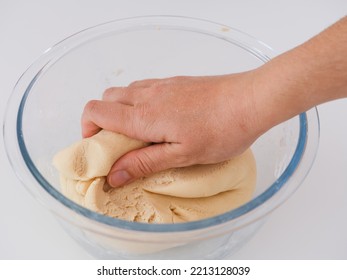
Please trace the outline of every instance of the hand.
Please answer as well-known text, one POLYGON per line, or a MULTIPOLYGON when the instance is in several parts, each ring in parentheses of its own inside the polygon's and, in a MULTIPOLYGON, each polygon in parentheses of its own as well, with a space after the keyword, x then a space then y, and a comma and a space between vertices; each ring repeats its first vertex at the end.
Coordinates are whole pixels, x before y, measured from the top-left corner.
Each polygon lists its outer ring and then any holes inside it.
POLYGON ((262 132, 259 123, 253 97, 253 71, 245 73, 219 76, 197 77, 178 77, 138 81, 131 84, 127 87, 114 87, 106 90, 101 101, 93 100, 86 104, 82 118, 82 133, 84 137, 89 137, 103 129, 119 132, 133 138, 152 143, 150 146, 133 151, 125 155, 116 162, 109 173, 108 180, 111 186, 119 186, 149 174, 170 168, 187 166, 195 164, 204 164, 221 162, 245 151, 262 132))
POLYGON ((170 168, 199 164, 216 163, 230 158, 241 153, 248 147, 263 133, 272 127, 318 104, 347 96, 347 35, 347 16, 307 42, 273 59, 257 69, 239 74, 203 77, 179 77, 139 81, 123 88, 116 87, 106 90, 102 101, 92 100, 86 105, 82 118, 82 132, 84 137, 90 136, 102 129, 114 131, 153 144, 149 146, 130 152, 119 159, 112 168, 108 176, 108 182, 113 186, 118 186, 149 174, 170 168))

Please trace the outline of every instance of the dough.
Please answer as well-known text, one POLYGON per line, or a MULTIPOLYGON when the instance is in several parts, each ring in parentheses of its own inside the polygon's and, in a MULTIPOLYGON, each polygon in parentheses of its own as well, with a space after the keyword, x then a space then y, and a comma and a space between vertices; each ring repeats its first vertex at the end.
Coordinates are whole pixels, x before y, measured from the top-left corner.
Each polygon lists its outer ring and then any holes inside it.
POLYGON ((135 181, 125 186, 117 188, 111 188, 106 181, 106 176, 115 161, 129 151, 143 147, 147 144, 113 132, 103 130, 91 137, 82 140, 57 153, 52 162, 61 174, 61 186, 63 194, 77 203, 96 212, 113 217, 137 222, 154 223, 173 223, 193 221, 210 217, 227 212, 247 202, 253 195, 256 179, 256 167, 254 158, 250 149, 233 159, 216 164, 198 165, 187 167, 169 169, 135 181))
POLYGON ((115 161, 126 153, 132 150, 146 146, 147 144, 137 140, 131 139, 123 135, 103 130, 89 138, 86 138, 78 142, 59 152, 53 159, 53 164, 63 176, 70 179, 86 181, 96 177, 106 176, 115 161))

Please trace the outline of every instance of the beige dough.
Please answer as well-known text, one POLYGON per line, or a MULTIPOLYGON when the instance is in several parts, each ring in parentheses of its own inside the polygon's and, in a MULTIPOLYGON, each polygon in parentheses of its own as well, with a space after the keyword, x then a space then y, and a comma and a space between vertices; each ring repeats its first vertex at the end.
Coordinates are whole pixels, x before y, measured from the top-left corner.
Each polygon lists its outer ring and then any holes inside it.
POLYGON ((105 177, 116 160, 129 151, 146 146, 147 144, 113 132, 102 131, 92 137, 84 139, 61 151, 54 156, 53 163, 60 173, 62 192, 70 199, 83 206, 99 213, 113 217, 132 221, 150 223, 173 223, 193 221, 210 217, 227 212, 245 203, 250 200, 254 192, 256 177, 256 169, 254 157, 250 149, 241 155, 221 163, 169 169, 138 180, 121 188, 111 188, 107 183, 105 177))
POLYGON ((131 139, 123 135, 103 130, 89 138, 86 138, 76 143, 61 151, 54 157, 53 162, 54 165, 64 177, 71 179, 86 181, 96 177, 106 176, 115 161, 129 151, 146 146, 147 144, 137 140, 131 139))

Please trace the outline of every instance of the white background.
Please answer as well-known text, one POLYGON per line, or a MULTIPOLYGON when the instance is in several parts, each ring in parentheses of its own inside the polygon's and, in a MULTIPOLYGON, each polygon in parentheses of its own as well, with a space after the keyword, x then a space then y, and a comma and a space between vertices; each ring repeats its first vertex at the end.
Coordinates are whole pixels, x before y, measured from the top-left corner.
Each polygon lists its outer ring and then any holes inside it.
MULTIPOLYGON (((25 69, 47 48, 71 34, 93 25, 120 18, 145 15, 164 14, 191 16, 215 21, 239 29, 256 37, 272 46, 279 54, 305 41, 343 16, 347 14, 347 0, 299 0, 283 1, 275 0, 253 1, 249 0, 237 1, 208 0, 142 1, 89 0, 81 1, 62 0, 58 1, 20 1, 0 0, 0 116, 3 117, 7 100, 17 80, 25 69)), ((233 257, 237 259, 347 259, 347 100, 340 100, 319 106, 321 125, 321 136, 320 145, 316 160, 310 173, 299 189, 287 202, 274 212, 256 236, 233 257)), ((50 214, 30 196, 15 176, 7 160, 1 134, 0 150, 0 259, 87 259, 91 258, 64 232, 50 214)))

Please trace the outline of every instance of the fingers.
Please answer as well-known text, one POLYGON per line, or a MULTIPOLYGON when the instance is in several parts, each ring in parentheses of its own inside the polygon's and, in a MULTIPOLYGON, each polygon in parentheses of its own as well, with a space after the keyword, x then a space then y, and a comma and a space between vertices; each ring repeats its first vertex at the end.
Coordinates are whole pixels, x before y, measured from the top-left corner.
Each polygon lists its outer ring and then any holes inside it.
POLYGON ((81 121, 82 131, 82 137, 89 137, 95 134, 102 129, 116 131, 120 133, 125 134, 131 137, 131 126, 134 120, 133 107, 131 106, 116 102, 111 102, 95 100, 90 100, 86 105, 83 112, 81 121))
MULTIPOLYGON (((115 131, 126 134, 131 137, 134 133, 129 132, 129 128, 134 118, 134 112, 131 108, 149 98, 151 94, 147 89, 160 80, 161 79, 150 79, 146 80, 138 81, 132 83, 127 87, 112 87, 107 89, 103 94, 102 101, 92 100, 87 103, 84 110, 81 121, 82 129, 82 137, 89 137, 104 129, 115 131)), ((141 108, 144 106, 137 106, 137 108, 141 108)))
POLYGON ((154 85, 160 81, 162 80, 160 79, 149 79, 145 80, 137 81, 131 83, 128 87, 113 87, 109 88, 104 91, 102 100, 107 101, 115 101, 129 105, 134 105, 136 100, 142 100, 143 96, 146 92, 144 89, 148 88, 154 85))
MULTIPOLYGON (((103 94, 102 100, 105 101, 112 102, 117 101, 123 103, 127 98, 127 94, 126 87, 112 87, 107 89, 106 89, 103 94)), ((128 103, 126 102, 125 102, 124 103, 128 103)))
POLYGON ((153 173, 175 167, 185 166, 187 163, 181 160, 182 158, 176 156, 176 152, 175 151, 179 149, 179 143, 162 143, 160 144, 156 144, 132 151, 122 157, 114 164, 109 173, 108 178, 108 182, 111 186, 116 187, 127 184, 137 179, 153 173))
POLYGON ((139 88, 146 88, 158 83, 164 81, 164 79, 144 79, 146 80, 141 80, 135 81, 131 83, 130 83, 128 87, 139 88))

